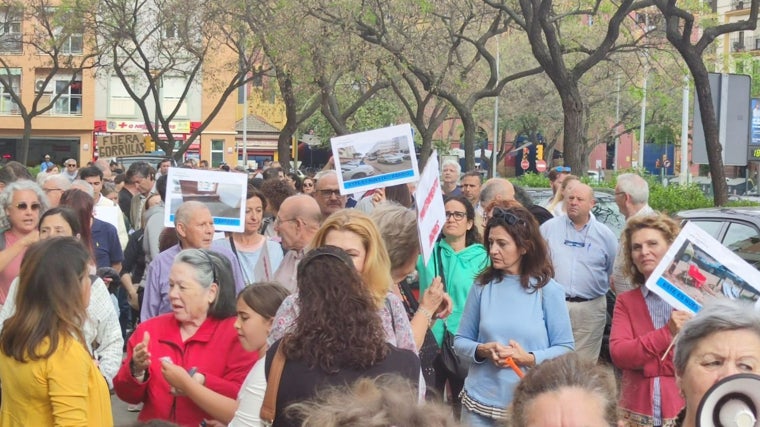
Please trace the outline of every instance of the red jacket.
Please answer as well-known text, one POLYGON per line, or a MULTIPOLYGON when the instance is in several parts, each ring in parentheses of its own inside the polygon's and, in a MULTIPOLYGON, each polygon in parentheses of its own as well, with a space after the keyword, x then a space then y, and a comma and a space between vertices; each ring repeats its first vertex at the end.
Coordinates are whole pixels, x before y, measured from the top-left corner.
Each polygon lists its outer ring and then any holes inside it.
POLYGON ((635 289, 618 295, 615 306, 610 337, 610 352, 614 365, 623 371, 619 408, 627 412, 633 422, 652 425, 644 420, 654 414, 652 405, 654 377, 660 377, 661 413, 664 426, 668 420, 676 418, 679 412, 685 405, 676 383, 673 361, 674 348, 670 349, 665 359, 661 360, 663 355, 670 345, 673 338, 667 325, 655 330, 644 298, 640 289, 635 289))
POLYGON ((205 387, 236 400, 239 389, 258 357, 257 352, 248 352, 243 349, 233 326, 235 318, 219 319, 207 318, 195 334, 184 342, 181 340, 179 325, 173 314, 169 313, 152 318, 140 324, 129 340, 127 346, 127 356, 113 382, 116 393, 120 399, 133 404, 144 402, 144 406, 138 417, 140 421, 159 419, 171 421, 184 426, 197 427, 202 420, 210 417, 187 397, 175 397, 170 392, 170 387, 162 375, 160 358, 167 356, 176 364, 188 369, 195 367, 205 376, 205 387), (129 365, 134 347, 141 342, 146 331, 151 335, 148 347, 151 357, 147 380, 141 384, 131 375, 129 365))

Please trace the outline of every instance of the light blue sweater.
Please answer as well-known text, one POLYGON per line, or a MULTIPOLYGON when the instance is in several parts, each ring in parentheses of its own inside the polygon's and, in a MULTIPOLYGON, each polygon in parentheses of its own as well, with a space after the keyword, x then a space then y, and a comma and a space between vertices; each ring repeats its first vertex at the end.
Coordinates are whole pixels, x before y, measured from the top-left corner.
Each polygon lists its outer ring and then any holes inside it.
POLYGON ((521 287, 518 276, 508 275, 498 282, 492 282, 484 286, 474 284, 471 288, 455 339, 455 350, 459 355, 473 361, 463 387, 467 394, 479 403, 498 408, 505 408, 512 402, 514 389, 520 379, 511 368, 498 368, 489 360, 481 362, 475 360, 476 345, 492 342, 508 345, 510 339, 517 341, 525 351, 534 353, 537 364, 565 353, 574 349, 574 340, 563 287, 553 280, 539 291, 530 293, 521 287))

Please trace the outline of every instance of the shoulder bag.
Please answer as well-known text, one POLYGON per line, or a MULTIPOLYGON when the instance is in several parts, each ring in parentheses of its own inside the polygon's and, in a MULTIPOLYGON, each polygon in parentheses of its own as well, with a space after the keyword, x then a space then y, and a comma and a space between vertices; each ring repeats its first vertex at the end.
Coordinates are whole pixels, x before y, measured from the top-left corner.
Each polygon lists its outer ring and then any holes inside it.
POLYGON ((260 413, 260 419, 265 426, 271 426, 274 421, 276 410, 276 401, 282 374, 285 362, 285 357, 282 350, 282 346, 283 342, 281 341, 278 346, 277 350, 272 361, 267 379, 267 385, 260 413))
MULTIPOLYGON (((440 356, 441 362, 448 376, 461 380, 465 379, 467 375, 469 367, 469 363, 460 357, 454 350, 454 340, 455 336, 448 329, 445 320, 443 320, 444 334, 440 356)), ((443 284, 444 292, 448 292, 442 263, 440 246, 438 246, 436 253, 436 275, 440 277, 443 284)))

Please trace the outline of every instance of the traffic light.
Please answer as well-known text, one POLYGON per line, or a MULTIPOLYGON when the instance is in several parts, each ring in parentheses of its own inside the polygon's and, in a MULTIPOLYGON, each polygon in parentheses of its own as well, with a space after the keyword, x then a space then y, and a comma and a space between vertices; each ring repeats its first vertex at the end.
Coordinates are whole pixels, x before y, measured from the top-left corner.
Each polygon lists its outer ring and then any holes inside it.
POLYGON ((543 152, 544 148, 543 144, 540 144, 536 146, 536 160, 543 160, 543 152))
POLYGON ((145 152, 151 152, 156 151, 156 146, 155 141, 153 141, 150 135, 144 137, 145 152))

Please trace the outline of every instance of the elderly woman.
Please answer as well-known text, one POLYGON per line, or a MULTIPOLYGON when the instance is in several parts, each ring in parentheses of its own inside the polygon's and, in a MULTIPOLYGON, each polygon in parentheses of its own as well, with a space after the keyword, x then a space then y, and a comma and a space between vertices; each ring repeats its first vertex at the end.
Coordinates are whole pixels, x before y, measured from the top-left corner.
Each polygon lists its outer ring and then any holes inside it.
POLYGON ((2 407, 0 411, 0 425, 57 426, 113 426, 108 387, 88 350, 82 327, 88 316, 86 307, 90 299, 91 283, 89 274, 90 254, 81 242, 69 237, 58 237, 45 240, 30 246, 21 265, 15 314, 6 320, 0 338, 0 379, 2 383, 2 407))
POLYGON ((676 425, 687 427, 695 427, 698 407, 706 392, 715 383, 728 376, 741 373, 760 374, 760 312, 756 311, 751 304, 741 301, 733 301, 725 299, 716 299, 709 303, 692 319, 684 324, 676 339, 674 361, 676 375, 681 394, 685 397, 686 407, 679 416, 676 425))
POLYGON ((241 345, 234 327, 235 319, 235 286, 230 263, 226 258, 212 251, 201 249, 188 249, 178 253, 169 273, 169 301, 173 312, 149 319, 138 326, 128 342, 126 357, 113 383, 118 397, 129 403, 145 403, 138 419, 144 421, 156 418, 171 421, 181 425, 196 426, 210 416, 180 390, 173 371, 179 369, 187 370, 191 377, 205 387, 230 398, 235 398, 244 379, 258 357, 257 353, 246 352, 241 345))
POLYGON ((672 356, 671 343, 683 324, 691 316, 688 312, 674 311, 668 303, 643 286, 675 239, 680 229, 677 223, 664 215, 634 217, 629 220, 622 236, 624 271, 628 273, 637 289, 622 293, 618 297, 615 306, 610 337, 610 351, 613 364, 622 371, 621 394, 619 405, 622 418, 631 426, 671 425, 685 403, 678 393, 672 356))
MULTIPOLYGON (((302 402, 318 395, 327 387, 348 385, 361 378, 373 378, 383 374, 394 373, 401 375, 416 386, 420 370, 419 360, 414 352, 400 349, 384 341, 385 332, 378 316, 366 316, 377 308, 376 298, 356 270, 351 256, 339 248, 328 245, 311 250, 299 264, 297 274, 298 291, 301 312, 291 330, 266 352, 266 373, 268 379, 274 364, 280 356, 284 359, 284 365, 280 365, 281 377, 277 386, 276 403, 273 426, 301 426, 300 420, 287 414, 284 409, 293 403, 302 402)), ((268 389, 274 385, 268 382, 268 389)))
POLYGON ((26 180, 20 180, 7 185, 0 195, 0 204, 5 213, 9 227, 0 235, 0 305, 4 304, 11 283, 19 274, 22 259, 28 247, 39 240, 38 224, 40 216, 47 208, 47 200, 43 191, 35 182, 26 180))
POLYGON ((617 388, 615 376, 609 367, 594 364, 582 358, 575 353, 568 353, 545 362, 528 372, 516 388, 512 406, 510 426, 515 427, 572 425, 572 426, 609 427, 617 424, 616 401, 617 388))
POLYGON ((506 408, 512 402, 514 388, 519 381, 518 369, 526 369, 572 350, 575 346, 563 288, 552 279, 554 272, 545 242, 541 237, 538 224, 527 209, 517 204, 509 209, 495 208, 485 230, 485 245, 492 263, 478 278, 470 290, 454 343, 455 349, 460 356, 472 361, 462 395, 462 424, 478 427, 497 425, 506 415, 506 408))
POLYGON ((247 189, 247 198, 245 208, 245 216, 244 231, 240 233, 230 233, 228 237, 224 242, 234 254, 240 266, 244 280, 246 285, 268 279, 264 277, 255 277, 256 267, 262 253, 267 253, 270 272, 276 271, 283 259, 283 250, 279 243, 269 239, 260 232, 264 213, 267 207, 267 201, 263 194, 250 184, 247 189))

